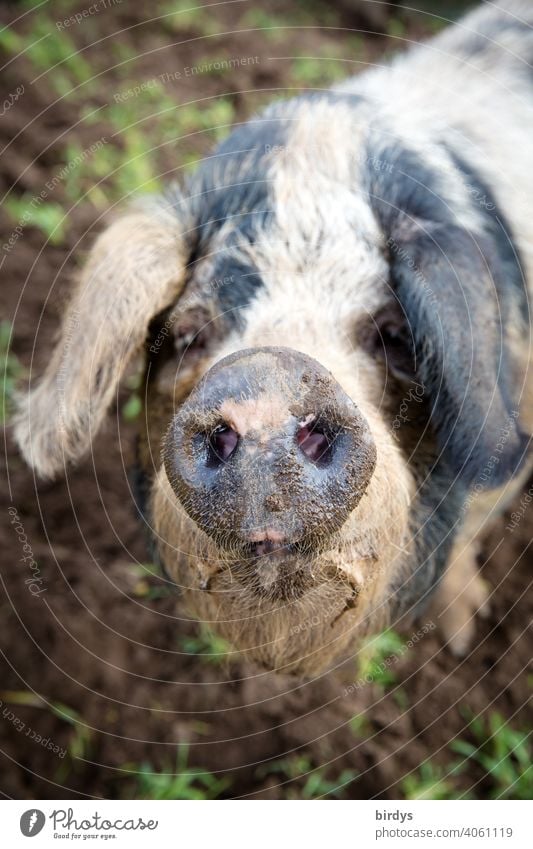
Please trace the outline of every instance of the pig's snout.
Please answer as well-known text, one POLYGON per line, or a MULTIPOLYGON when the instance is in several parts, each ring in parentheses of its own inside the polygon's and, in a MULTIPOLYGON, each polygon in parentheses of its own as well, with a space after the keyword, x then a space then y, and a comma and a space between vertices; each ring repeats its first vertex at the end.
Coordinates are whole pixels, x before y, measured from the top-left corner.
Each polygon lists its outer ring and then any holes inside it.
POLYGON ((363 495, 375 467, 376 450, 367 422, 330 373, 313 358, 288 348, 266 347, 239 351, 219 361, 209 370, 174 417, 164 443, 164 462, 169 481, 187 513, 220 547, 253 557, 262 557, 297 549, 310 552, 340 527, 363 495))

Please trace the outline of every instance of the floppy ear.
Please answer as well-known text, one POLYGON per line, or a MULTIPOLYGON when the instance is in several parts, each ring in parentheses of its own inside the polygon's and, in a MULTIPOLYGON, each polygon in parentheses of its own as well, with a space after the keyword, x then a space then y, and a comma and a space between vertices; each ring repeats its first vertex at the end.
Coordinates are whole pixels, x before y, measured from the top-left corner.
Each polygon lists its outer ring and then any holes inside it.
POLYGON ((68 461, 76 460, 87 450, 111 402, 121 375, 134 354, 143 344, 151 318, 171 303, 183 288, 186 260, 186 241, 183 234, 184 224, 173 209, 162 200, 125 214, 113 223, 97 239, 66 311, 59 340, 41 382, 20 404, 15 423, 15 435, 25 459, 42 476, 51 477, 60 471, 68 461))
POLYGON ((439 442, 442 457, 454 473, 470 486, 476 481, 487 487, 498 486, 517 472, 524 457, 528 439, 519 430, 517 408, 512 399, 519 387, 514 387, 505 336, 509 321, 518 321, 520 291, 490 236, 473 234, 460 227, 440 224, 416 225, 402 216, 388 241, 393 285, 410 324, 415 344, 419 377, 428 394, 432 420, 439 442))

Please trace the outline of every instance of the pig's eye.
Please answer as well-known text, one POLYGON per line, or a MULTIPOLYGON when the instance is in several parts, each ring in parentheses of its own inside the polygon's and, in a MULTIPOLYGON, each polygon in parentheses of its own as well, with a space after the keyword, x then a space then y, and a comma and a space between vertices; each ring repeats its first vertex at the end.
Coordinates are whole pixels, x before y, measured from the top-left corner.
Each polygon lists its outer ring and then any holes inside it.
POLYGON ((372 324, 367 326, 360 336, 360 340, 363 347, 367 352, 383 361, 390 373, 400 380, 412 380, 416 371, 416 361, 413 338, 408 326, 400 311, 395 309, 386 308, 374 316, 372 324))
POLYGON ((204 353, 215 334, 212 317, 206 308, 197 307, 189 310, 176 321, 173 330, 175 350, 181 359, 187 358, 194 354, 200 355, 204 353))

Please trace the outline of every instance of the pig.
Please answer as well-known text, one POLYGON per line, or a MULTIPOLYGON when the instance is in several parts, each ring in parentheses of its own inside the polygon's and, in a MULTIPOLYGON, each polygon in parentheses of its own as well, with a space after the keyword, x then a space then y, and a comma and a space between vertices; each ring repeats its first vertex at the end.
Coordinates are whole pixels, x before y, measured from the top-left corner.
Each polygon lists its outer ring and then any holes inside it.
POLYGON ((86 453, 106 415, 124 371, 141 350, 146 360, 137 480, 155 552, 191 614, 213 627, 249 660, 268 669, 312 676, 356 651, 361 642, 387 626, 417 619, 437 603, 443 640, 456 655, 464 656, 475 638, 475 615, 489 610, 489 590, 477 567, 480 539, 519 490, 531 468, 528 451, 533 419, 529 299, 533 282, 533 7, 528 0, 502 0, 478 8, 431 40, 325 91, 308 92, 274 104, 233 131, 187 182, 125 208, 97 238, 66 311, 61 336, 42 379, 20 405, 15 432, 23 455, 40 476, 52 477, 86 453))

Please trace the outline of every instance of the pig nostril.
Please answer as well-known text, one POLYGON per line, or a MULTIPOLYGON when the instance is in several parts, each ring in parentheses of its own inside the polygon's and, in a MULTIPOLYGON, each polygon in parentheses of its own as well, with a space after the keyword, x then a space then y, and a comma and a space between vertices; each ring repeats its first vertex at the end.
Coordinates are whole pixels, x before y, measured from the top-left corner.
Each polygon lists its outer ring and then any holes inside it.
POLYGON ((229 426, 221 425, 211 432, 208 438, 208 442, 210 454, 210 463, 213 465, 218 465, 225 462, 232 456, 236 449, 239 439, 238 433, 229 426))
POLYGON ((297 444, 304 455, 309 461, 319 466, 324 466, 330 464, 332 457, 332 448, 333 440, 319 424, 315 424, 301 423, 296 436, 297 444))

